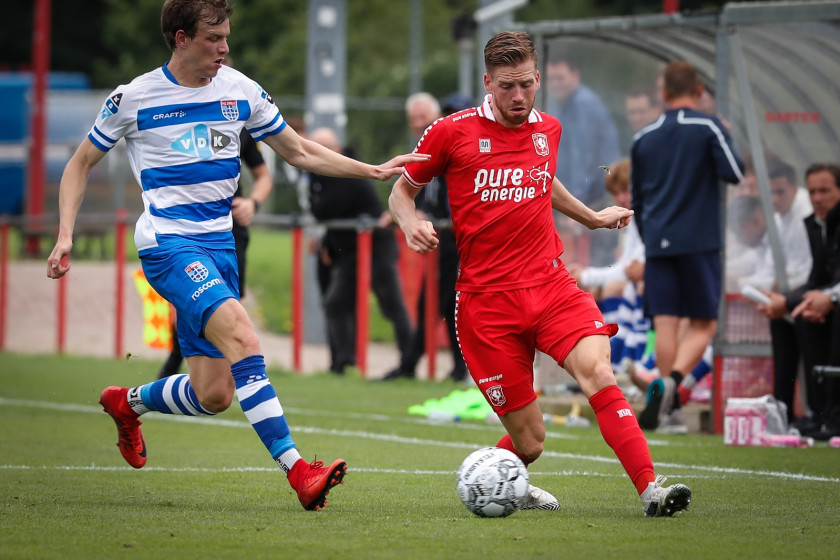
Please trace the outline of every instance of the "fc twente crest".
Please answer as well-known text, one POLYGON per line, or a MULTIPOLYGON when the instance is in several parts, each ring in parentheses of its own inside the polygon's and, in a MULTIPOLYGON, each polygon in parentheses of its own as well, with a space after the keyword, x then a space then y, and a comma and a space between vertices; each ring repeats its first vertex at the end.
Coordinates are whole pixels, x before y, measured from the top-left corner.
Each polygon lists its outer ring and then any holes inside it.
POLYGON ((533 133, 532 138, 535 148, 537 155, 541 156, 545 156, 549 155, 549 146, 547 136, 543 133, 533 133))

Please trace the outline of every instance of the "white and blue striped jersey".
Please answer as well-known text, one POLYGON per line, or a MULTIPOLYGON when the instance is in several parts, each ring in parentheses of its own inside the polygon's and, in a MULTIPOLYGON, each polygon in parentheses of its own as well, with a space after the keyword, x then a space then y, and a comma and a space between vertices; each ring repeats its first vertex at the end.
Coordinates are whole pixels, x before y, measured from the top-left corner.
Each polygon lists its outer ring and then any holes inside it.
POLYGON ((181 87, 167 68, 163 66, 136 78, 127 85, 118 86, 106 101, 88 136, 95 146, 105 152, 111 150, 120 138, 125 138, 132 171, 143 192, 144 211, 136 223, 135 242, 140 255, 185 242, 220 248, 233 248, 231 206, 240 172, 239 133, 244 125, 257 141, 280 132, 287 125, 270 96, 255 82, 235 69, 223 65, 208 85, 198 88, 181 87))

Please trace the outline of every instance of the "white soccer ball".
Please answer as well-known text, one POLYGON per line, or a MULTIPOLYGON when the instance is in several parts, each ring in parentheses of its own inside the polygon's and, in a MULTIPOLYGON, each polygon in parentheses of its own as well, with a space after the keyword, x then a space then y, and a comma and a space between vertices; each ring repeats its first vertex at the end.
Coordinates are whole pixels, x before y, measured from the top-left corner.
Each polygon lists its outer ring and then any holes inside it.
POLYGON ((457 488, 460 499, 471 512, 480 517, 505 517, 512 514, 522 506, 525 500, 529 486, 528 472, 523 462, 513 452, 497 447, 486 447, 473 452, 464 460, 457 473, 457 488))

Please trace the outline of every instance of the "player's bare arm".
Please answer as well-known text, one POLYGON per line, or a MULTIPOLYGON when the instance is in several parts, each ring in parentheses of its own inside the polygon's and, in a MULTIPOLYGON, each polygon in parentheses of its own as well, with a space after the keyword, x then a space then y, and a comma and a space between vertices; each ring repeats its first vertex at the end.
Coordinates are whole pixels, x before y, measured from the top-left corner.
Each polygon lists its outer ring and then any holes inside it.
POLYGON ((256 213, 258 205, 262 205, 268 198, 273 187, 272 180, 267 164, 264 163, 251 169, 253 176, 253 185, 251 193, 248 198, 240 197, 235 197, 232 202, 232 216, 237 223, 246 226, 250 225, 256 213))
POLYGON ((287 126, 278 134, 268 137, 264 141, 281 157, 290 164, 304 170, 323 175, 341 177, 370 179, 384 181, 404 172, 403 166, 407 163, 429 160, 428 154, 407 154, 398 156, 381 165, 375 166, 346 157, 317 143, 300 137, 291 127, 287 126))
POLYGON ((62 277, 71 267, 69 259, 73 243, 73 234, 76 218, 84 196, 91 169, 105 156, 104 152, 95 147, 89 139, 85 138, 66 166, 60 182, 59 201, 59 229, 57 241, 48 258, 47 277, 55 279, 62 277))
POLYGON ((419 190, 408 183, 404 178, 400 177, 395 184, 389 197, 389 208, 393 217, 405 235, 407 244, 410 249, 419 253, 429 253, 438 247, 439 239, 431 221, 420 219, 417 214, 415 198, 419 190))
POLYGON ((623 228, 629 224, 633 211, 619 206, 611 206, 597 212, 588 207, 572 195, 559 180, 555 177, 552 184, 552 207, 556 210, 575 220, 590 229, 604 228, 608 229, 623 228))

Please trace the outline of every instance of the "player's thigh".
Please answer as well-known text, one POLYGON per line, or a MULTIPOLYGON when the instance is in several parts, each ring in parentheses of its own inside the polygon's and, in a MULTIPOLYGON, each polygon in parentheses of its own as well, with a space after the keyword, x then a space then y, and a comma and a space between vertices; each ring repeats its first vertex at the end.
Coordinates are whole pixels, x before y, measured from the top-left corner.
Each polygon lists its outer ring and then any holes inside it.
POLYGON ((147 255, 142 258, 143 269, 149 282, 158 293, 173 304, 177 312, 177 328, 183 356, 202 355, 218 358, 222 357, 221 352, 202 335, 207 322, 218 307, 228 299, 238 299, 238 281, 236 255, 234 250, 209 250, 204 248, 184 246, 175 250, 147 255))
POLYGON ((532 289, 533 297, 544 307, 535 334, 536 345, 539 350, 553 358, 557 363, 564 367, 570 353, 583 338, 602 334, 607 343, 607 364, 609 359, 609 349, 608 338, 618 332, 618 326, 612 323, 606 323, 592 295, 579 288, 573 278, 565 277, 545 285, 532 289))
POLYGON ((527 310, 522 310, 521 305, 512 292, 472 293, 459 292, 456 316, 457 333, 463 356, 471 376, 490 404, 499 415, 525 407, 537 398, 533 388, 533 359, 535 349, 532 336, 524 326, 527 322, 527 310))

